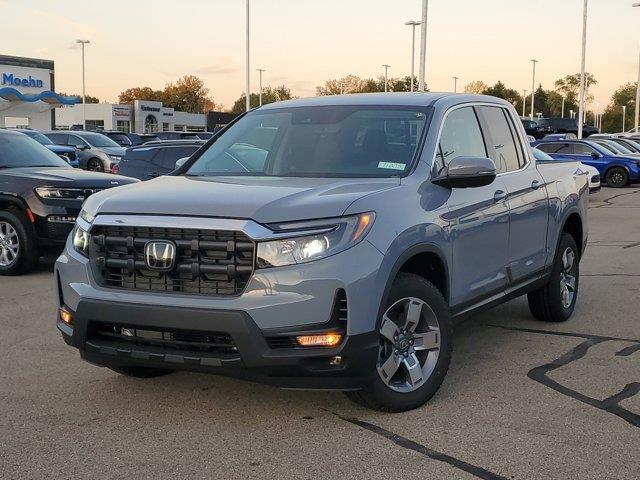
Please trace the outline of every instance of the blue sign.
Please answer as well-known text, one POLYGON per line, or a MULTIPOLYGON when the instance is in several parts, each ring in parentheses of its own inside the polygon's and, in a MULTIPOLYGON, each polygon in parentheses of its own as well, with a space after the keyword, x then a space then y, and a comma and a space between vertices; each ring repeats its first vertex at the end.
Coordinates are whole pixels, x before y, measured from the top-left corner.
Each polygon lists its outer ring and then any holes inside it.
POLYGON ((26 87, 39 88, 43 88, 43 81, 32 77, 29 74, 28 78, 20 78, 15 76, 11 73, 2 73, 2 85, 7 85, 26 87))

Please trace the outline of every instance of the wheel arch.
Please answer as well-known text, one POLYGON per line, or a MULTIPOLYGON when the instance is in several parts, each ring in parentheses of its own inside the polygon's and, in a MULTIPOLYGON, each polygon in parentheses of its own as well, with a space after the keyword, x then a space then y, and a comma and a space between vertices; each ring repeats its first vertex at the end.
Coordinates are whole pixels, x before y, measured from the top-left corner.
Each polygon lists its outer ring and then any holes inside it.
MULTIPOLYGON (((563 223, 560 234, 567 233, 572 236, 579 250, 579 255, 582 256, 584 248, 584 227, 582 218, 577 211, 572 211, 567 216, 563 223)), ((560 240, 558 237, 558 243, 560 240)))
POLYGON ((0 210, 6 209, 10 207, 15 207, 19 209, 23 212, 25 212, 29 210, 27 203, 20 197, 14 194, 0 192, 0 210))

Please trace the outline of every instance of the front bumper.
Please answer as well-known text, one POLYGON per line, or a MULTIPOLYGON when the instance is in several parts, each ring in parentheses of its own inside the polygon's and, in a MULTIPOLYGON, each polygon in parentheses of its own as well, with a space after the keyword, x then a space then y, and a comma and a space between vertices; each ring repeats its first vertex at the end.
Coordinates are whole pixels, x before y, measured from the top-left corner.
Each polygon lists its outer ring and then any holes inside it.
POLYGON ((344 390, 358 389, 365 385, 376 361, 378 349, 378 336, 375 332, 347 337, 337 348, 271 348, 265 334, 245 312, 229 310, 210 310, 191 308, 163 307, 151 305, 124 305, 114 302, 81 300, 75 313, 73 326, 66 325, 58 318, 57 325, 66 343, 79 349, 81 357, 92 364, 109 367, 139 366, 175 370, 184 370, 225 375, 264 383, 284 388, 344 390), (224 332, 231 337, 236 351, 221 353, 191 350, 187 347, 176 349, 160 348, 139 342, 127 342, 94 334, 95 325, 112 324, 115 318, 119 324, 132 328, 175 330, 214 334, 224 332), (340 364, 335 364, 335 356, 340 356, 340 364))

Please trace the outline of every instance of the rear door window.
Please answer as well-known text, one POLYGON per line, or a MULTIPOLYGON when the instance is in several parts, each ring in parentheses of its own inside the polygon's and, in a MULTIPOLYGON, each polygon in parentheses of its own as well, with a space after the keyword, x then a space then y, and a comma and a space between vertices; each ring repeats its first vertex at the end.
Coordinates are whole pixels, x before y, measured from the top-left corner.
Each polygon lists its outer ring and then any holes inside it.
POLYGON ((573 153, 576 155, 590 155, 596 151, 590 146, 585 144, 574 144, 573 147, 573 153))
POLYGON ((435 165, 438 173, 453 160, 452 159, 463 156, 487 158, 487 151, 479 122, 473 107, 463 107, 451 111, 447 116, 444 122, 435 161, 435 165))
POLYGON ((507 112, 502 107, 497 107, 481 106, 479 109, 484 119, 487 131, 485 137, 491 140, 491 145, 489 145, 489 157, 496 163, 497 173, 503 173, 518 170, 523 163, 522 155, 516 141, 515 133, 507 116, 507 112))
POLYGON ((200 147, 194 146, 183 146, 179 147, 171 147, 163 148, 157 156, 154 162, 164 169, 175 170, 175 165, 178 160, 185 157, 189 157, 200 147))
POLYGON ((52 134, 47 134, 48 138, 53 142, 58 145, 67 145, 68 135, 69 134, 63 133, 50 133, 52 134))

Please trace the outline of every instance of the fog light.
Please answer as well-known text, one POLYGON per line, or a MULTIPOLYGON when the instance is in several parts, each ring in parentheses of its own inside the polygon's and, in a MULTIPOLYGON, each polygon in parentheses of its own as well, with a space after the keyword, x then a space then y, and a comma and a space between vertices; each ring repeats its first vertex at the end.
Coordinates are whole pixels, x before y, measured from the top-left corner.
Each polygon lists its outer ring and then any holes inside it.
POLYGON ((342 339, 342 335, 339 333, 325 333, 327 334, 307 335, 297 336, 296 340, 300 346, 307 347, 332 347, 338 345, 342 339))
POLYGON ((72 313, 65 307, 61 307, 59 310, 59 317, 65 324, 69 325, 73 325, 74 318, 72 313))

